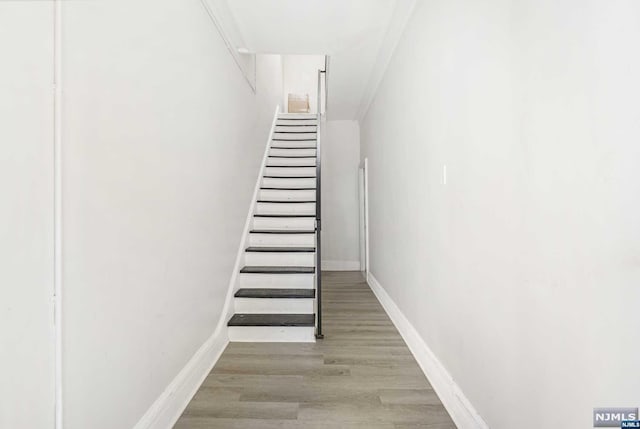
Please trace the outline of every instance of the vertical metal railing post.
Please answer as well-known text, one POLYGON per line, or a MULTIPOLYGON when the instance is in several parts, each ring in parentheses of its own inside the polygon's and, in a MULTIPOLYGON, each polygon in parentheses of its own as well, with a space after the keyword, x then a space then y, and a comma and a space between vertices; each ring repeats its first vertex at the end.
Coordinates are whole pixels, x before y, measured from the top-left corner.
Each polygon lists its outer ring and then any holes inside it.
POLYGON ((321 125, 322 103, 321 81, 323 70, 318 70, 317 107, 316 144, 316 236, 316 292, 317 314, 316 339, 321 339, 324 337, 322 330, 322 279, 321 256, 321 164, 321 125))

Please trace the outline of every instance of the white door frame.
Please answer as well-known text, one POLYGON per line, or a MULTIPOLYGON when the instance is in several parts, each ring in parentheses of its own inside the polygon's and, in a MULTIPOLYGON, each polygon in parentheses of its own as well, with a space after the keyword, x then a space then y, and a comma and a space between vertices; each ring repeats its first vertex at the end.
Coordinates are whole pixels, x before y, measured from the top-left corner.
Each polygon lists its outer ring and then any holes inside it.
POLYGON ((361 164, 359 171, 359 186, 360 220, 360 250, 361 254, 360 269, 367 277, 368 276, 369 270, 369 205, 368 182, 368 160, 366 157, 361 164))

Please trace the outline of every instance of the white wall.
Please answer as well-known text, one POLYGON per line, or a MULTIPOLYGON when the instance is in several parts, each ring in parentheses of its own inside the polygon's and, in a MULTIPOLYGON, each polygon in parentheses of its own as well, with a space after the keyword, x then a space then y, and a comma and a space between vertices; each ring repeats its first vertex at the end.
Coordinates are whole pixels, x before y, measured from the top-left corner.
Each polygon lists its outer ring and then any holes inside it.
POLYGON ((322 151, 322 260, 324 269, 333 270, 359 270, 360 265, 359 234, 359 224, 358 171, 360 159, 360 134, 358 121, 341 120, 324 122, 321 139, 322 151))
POLYGON ((52 302, 53 290, 53 91, 53 11, 51 2, 0 2, 0 196, 0 324, 0 428, 52 428, 54 419, 53 322, 52 302))
POLYGON ((317 113, 317 88, 318 70, 324 69, 325 64, 325 59, 324 55, 283 55, 283 81, 284 111, 288 111, 288 94, 309 94, 310 113, 317 113))
POLYGON ((220 318, 274 109, 282 94, 281 58, 274 56, 257 58, 258 94, 253 93, 199 1, 147 0, 132 2, 94 1, 88 2, 63 2, 63 200, 64 236, 63 393, 66 429, 132 428, 214 330, 220 318))
POLYGON ((640 406, 639 337, 634 307, 640 300, 640 181, 638 166, 640 162, 640 57, 635 54, 640 36, 640 2, 623 0, 506 1, 430 0, 418 4, 362 125, 362 156, 369 159, 371 270, 491 428, 591 428, 592 406, 640 406), (443 164, 448 170, 446 185, 443 180, 443 164))

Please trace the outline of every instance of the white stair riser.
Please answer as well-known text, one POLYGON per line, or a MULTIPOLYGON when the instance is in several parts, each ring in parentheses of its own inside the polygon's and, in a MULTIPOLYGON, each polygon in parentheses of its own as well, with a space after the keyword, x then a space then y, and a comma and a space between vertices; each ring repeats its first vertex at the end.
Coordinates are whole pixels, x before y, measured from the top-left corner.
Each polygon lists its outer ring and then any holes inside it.
POLYGON ((284 123, 278 122, 275 128, 274 133, 299 133, 312 134, 317 132, 317 128, 315 124, 297 123, 292 122, 305 122, 303 121, 286 121, 289 123, 284 123))
POLYGON ((312 119, 317 119, 317 114, 311 113, 289 113, 283 112, 278 115, 278 120, 283 119, 289 119, 294 118, 298 119, 302 118, 307 119, 307 118, 312 119))
POLYGON ((234 298, 234 308, 236 313, 281 314, 310 314, 314 313, 314 299, 310 298, 288 298, 284 299, 276 298, 234 298))
POLYGON ((245 252, 245 265, 250 266, 315 266, 315 253, 307 252, 245 252))
POLYGON ((251 233, 249 239, 249 246, 306 246, 310 247, 315 245, 315 238, 314 234, 269 234, 251 233))
POLYGON ((228 328, 229 340, 233 342, 315 342, 315 327, 236 327, 232 326, 228 328))
POLYGON ((311 289, 315 288, 314 281, 314 274, 264 274, 240 273, 239 278, 239 288, 262 288, 311 289))
POLYGON ((264 177, 262 181, 262 187, 294 187, 301 188, 305 187, 316 188, 316 181, 315 177, 313 178, 298 179, 296 178, 274 178, 264 177))
POLYGON ((253 221, 253 229, 288 229, 307 230, 311 230, 315 228, 315 218, 271 218, 255 217, 253 221))
POLYGON ((315 190, 295 190, 285 189, 281 190, 269 189, 262 189, 259 193, 259 200, 275 200, 279 201, 283 200, 300 201, 313 201, 316 199, 316 195, 315 190))
POLYGON ((296 151, 300 151, 303 149, 295 149, 296 148, 301 148, 316 149, 316 141, 302 141, 290 140, 273 140, 270 147, 281 148, 294 148, 296 151))
POLYGON ((314 133, 308 133, 286 132, 287 133, 281 132, 274 132, 273 139, 277 141, 285 140, 300 141, 306 142, 308 143, 315 144, 316 134, 314 133))
MULTIPOLYGON (((316 152, 316 148, 304 149, 281 149, 271 148, 268 155, 275 156, 315 156, 316 152)), ((279 145, 274 145, 277 146, 279 145)))
MULTIPOLYGON (((267 165, 274 166, 300 165, 307 166, 316 167, 316 158, 269 158, 267 164, 267 165)), ((301 155, 287 155, 290 156, 303 156, 301 155)))
POLYGON ((256 213, 261 214, 315 214, 315 203, 262 203, 258 202, 256 208, 256 213))
POLYGON ((264 175, 269 176, 315 176, 316 170, 316 166, 309 166, 307 167, 266 167, 264 175))

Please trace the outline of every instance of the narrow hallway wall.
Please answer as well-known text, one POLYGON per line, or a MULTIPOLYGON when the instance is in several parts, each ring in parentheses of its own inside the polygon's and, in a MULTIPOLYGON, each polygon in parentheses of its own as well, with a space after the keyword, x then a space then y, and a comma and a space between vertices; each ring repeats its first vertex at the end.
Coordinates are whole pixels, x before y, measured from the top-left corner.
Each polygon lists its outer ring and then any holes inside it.
POLYGON ((322 260, 323 268, 329 270, 359 270, 360 265, 359 240, 359 211, 358 188, 358 174, 360 151, 360 138, 359 125, 357 121, 340 120, 326 121, 323 131, 322 140, 322 219, 323 223, 322 260))
POLYGON ((369 159, 371 272, 446 369, 464 395, 492 429, 591 428, 593 407, 640 407, 639 335, 632 308, 640 299, 640 222, 640 144, 640 57, 635 54, 640 36, 640 3, 632 1, 510 1, 432 0, 419 2, 361 126, 362 156, 369 159))
POLYGON ((53 2, 12 2, 0 1, 0 196, 0 324, 0 428, 52 428, 54 423, 54 385, 53 258, 54 222, 53 211, 53 2))
POLYGON ((64 395, 65 429, 97 429, 132 428, 214 331, 220 318, 273 114, 282 94, 281 57, 273 56, 257 57, 257 94, 253 93, 200 1, 163 0, 127 2, 97 0, 89 2, 63 2, 63 103, 64 323, 64 395))

